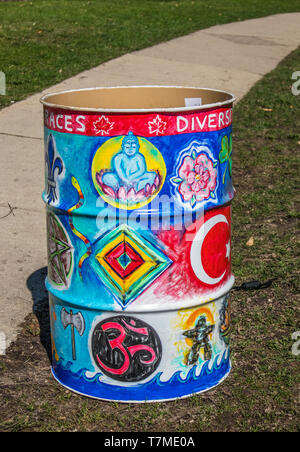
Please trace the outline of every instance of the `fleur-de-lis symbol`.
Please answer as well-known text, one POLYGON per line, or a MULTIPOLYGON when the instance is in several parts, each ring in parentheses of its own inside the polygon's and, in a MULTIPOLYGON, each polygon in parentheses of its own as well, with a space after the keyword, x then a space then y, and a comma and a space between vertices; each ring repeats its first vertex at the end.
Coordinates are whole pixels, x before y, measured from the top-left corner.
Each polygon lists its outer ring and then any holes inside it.
POLYGON ((56 183, 55 176, 61 174, 63 170, 63 163, 60 157, 56 156, 54 137, 51 133, 48 140, 48 148, 45 157, 47 168, 47 200, 48 204, 57 200, 56 183))
POLYGON ((219 154, 219 161, 224 164, 227 160, 227 164, 223 175, 223 179, 222 181, 224 185, 225 180, 225 176, 228 168, 228 171, 231 178, 232 170, 232 136, 230 133, 229 139, 229 141, 226 135, 222 138, 221 147, 222 148, 219 154))

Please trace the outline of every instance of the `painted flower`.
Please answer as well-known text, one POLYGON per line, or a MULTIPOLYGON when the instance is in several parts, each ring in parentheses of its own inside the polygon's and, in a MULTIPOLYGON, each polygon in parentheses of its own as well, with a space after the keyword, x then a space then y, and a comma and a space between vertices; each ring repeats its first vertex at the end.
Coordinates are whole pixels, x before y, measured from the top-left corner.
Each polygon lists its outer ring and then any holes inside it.
POLYGON ((152 185, 147 184, 144 189, 137 191, 132 187, 121 186, 115 189, 103 183, 102 177, 103 178, 104 170, 96 173, 96 178, 97 182, 101 189, 104 194, 115 200, 119 200, 122 202, 132 204, 143 201, 154 195, 161 183, 161 178, 158 172, 152 185))
POLYGON ((179 170, 179 177, 172 180, 175 182, 180 183, 179 187, 179 191, 184 201, 190 202, 193 207, 197 201, 198 202, 210 197, 215 198, 214 192, 217 184, 217 171, 215 167, 217 165, 204 153, 200 153, 197 157, 193 151, 192 156, 187 156, 185 157, 179 170))

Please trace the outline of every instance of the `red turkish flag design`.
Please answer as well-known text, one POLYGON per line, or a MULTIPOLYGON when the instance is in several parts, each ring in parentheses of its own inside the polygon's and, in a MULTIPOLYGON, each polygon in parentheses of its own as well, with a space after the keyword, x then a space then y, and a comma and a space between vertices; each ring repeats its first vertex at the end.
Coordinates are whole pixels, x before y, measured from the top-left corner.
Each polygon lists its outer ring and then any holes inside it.
POLYGON ((157 281, 159 285, 155 292, 166 295, 170 295, 178 299, 184 296, 191 295, 208 293, 215 290, 227 282, 231 276, 231 206, 229 206, 213 209, 205 213, 204 217, 199 218, 183 235, 182 232, 173 230, 159 232, 159 239, 164 242, 166 247, 165 251, 174 262, 169 269, 167 273, 162 275, 157 281))

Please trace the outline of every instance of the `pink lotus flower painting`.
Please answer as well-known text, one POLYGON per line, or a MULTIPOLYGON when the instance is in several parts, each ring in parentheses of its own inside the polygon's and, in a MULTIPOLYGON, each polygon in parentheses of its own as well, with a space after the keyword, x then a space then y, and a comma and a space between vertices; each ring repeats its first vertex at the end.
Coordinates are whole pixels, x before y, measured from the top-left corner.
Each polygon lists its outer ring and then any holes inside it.
POLYGON ((191 156, 185 156, 179 168, 178 175, 179 176, 172 179, 174 183, 179 184, 178 189, 183 201, 188 202, 194 207, 197 202, 200 202, 210 197, 215 198, 214 190, 216 189, 217 183, 217 169, 215 168, 217 162, 214 163, 205 153, 196 154, 194 150, 191 156))
POLYGON ((96 179, 98 184, 101 188, 104 194, 108 195, 111 199, 118 200, 121 202, 131 204, 135 204, 139 202, 142 202, 153 196, 158 189, 161 183, 161 178, 158 172, 157 172, 152 185, 148 184, 143 188, 139 190, 133 187, 121 186, 117 188, 110 187, 103 182, 103 176, 105 175, 105 171, 96 172, 96 179))

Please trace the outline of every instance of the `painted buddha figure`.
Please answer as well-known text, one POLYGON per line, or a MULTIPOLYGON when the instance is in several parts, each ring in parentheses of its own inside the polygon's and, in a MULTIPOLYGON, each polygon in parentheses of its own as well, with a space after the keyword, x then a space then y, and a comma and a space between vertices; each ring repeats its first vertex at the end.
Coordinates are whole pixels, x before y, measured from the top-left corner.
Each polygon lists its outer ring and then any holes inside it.
POLYGON ((125 187, 127 191, 133 188, 136 193, 142 190, 147 191, 148 187, 152 187, 154 184, 157 176, 156 172, 148 172, 144 156, 139 151, 140 145, 137 137, 130 131, 128 135, 123 138, 122 143, 122 149, 113 157, 112 164, 112 171, 103 173, 102 180, 103 184, 111 188, 114 192, 118 191, 120 187, 125 187))

